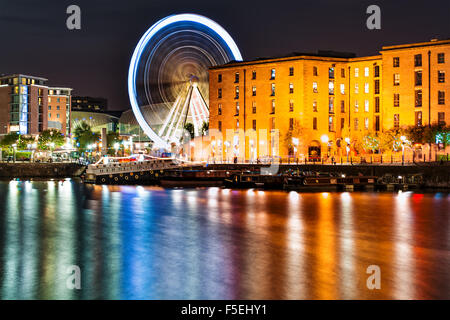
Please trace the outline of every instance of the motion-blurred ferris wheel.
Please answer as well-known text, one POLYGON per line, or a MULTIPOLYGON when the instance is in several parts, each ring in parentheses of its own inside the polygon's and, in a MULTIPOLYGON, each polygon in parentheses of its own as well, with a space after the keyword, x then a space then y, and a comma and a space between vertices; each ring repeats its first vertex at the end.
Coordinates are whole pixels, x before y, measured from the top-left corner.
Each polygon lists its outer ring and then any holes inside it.
POLYGON ((188 122, 194 126, 194 134, 199 135, 204 122, 209 122, 209 92, 208 67, 223 64, 233 60, 241 61, 242 57, 235 43, 229 34, 219 25, 206 17, 194 14, 180 14, 167 17, 154 24, 141 38, 135 50, 131 60, 128 79, 128 87, 130 102, 135 116, 139 124, 152 141, 156 147, 169 149, 171 142, 178 143, 183 133, 183 129, 188 122))

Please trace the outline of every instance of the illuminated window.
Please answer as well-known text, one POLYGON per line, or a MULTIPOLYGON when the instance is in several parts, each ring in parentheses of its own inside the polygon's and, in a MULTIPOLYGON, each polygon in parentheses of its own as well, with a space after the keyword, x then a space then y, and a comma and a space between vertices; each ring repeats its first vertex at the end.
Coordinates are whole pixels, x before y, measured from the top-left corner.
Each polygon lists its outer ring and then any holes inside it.
POLYGON ((366 113, 369 112, 369 100, 365 100, 365 108, 364 109, 366 113))
POLYGON ((359 77, 359 68, 356 68, 354 69, 355 77, 359 77))
POLYGON ((271 74, 270 72, 271 77, 270 75, 270 80, 275 80, 276 73, 275 69, 271 69, 271 74))
POLYGON ((365 77, 369 77, 369 67, 365 67, 364 69, 364 73, 365 77))
POLYGON ((438 73, 438 83, 444 83, 445 81, 445 71, 439 70, 438 73))
POLYGON ((345 94, 345 84, 340 84, 340 92, 341 94, 345 94))
POLYGON ((415 112, 415 122, 416 126, 422 126, 422 111, 419 111, 415 112))
POLYGON ((394 81, 393 85, 395 86, 399 86, 400 84, 400 74, 397 73, 393 75, 394 77, 394 81))
POLYGON ((253 86, 252 89, 252 96, 256 96, 256 86, 253 86))
POLYGON ((329 132, 333 132, 334 130, 334 118, 333 116, 329 116, 328 126, 329 132))
POLYGON ((400 103, 400 94, 396 93, 395 95, 394 93, 394 107, 399 107, 400 103))
POLYGON ((255 114, 256 114, 256 101, 253 101, 252 104, 252 113, 255 114))
POLYGON ((318 87, 317 82, 313 82, 313 92, 316 93, 318 92, 318 87))
POLYGON ((236 86, 235 89, 235 99, 239 99, 239 86, 236 86))
POLYGON ((235 110, 236 110, 235 116, 238 116, 239 114, 240 107, 239 102, 236 102, 236 106, 235 110))
POLYGON ((355 107, 354 112, 357 112, 355 113, 359 112, 359 104, 358 100, 355 100, 355 107))
POLYGON ((51 97, 48 97, 48 103, 51 103, 51 97))
POLYGON ((369 118, 366 117, 364 120, 364 126, 365 130, 368 130, 369 128, 369 118))
POLYGON ((334 113, 334 97, 329 97, 329 113, 334 113))
POLYGON ((219 103, 218 106, 218 115, 222 115, 222 104, 219 103))
POLYGON ((359 92, 359 85, 357 82, 355 85, 355 94, 358 94, 359 92))
POLYGON ((236 129, 239 129, 239 119, 236 119, 236 129))
POLYGON ((271 85, 271 96, 275 96, 275 85, 273 82, 271 85))
POLYGON ((437 56, 437 62, 440 63, 445 63, 445 57, 444 53, 438 53, 437 56))
POLYGON ((365 83, 365 90, 364 88, 365 93, 369 93, 369 83, 365 83))
POLYGON ((335 68, 331 67, 329 69, 329 77, 330 79, 334 79, 334 69, 335 68))
POLYGON ((393 67, 399 67, 400 62, 399 57, 394 57, 393 60, 393 67))
POLYGON ((313 112, 318 112, 317 103, 317 101, 315 100, 313 100, 313 112))
POLYGON ((275 101, 273 98, 271 101, 271 114, 274 114, 275 112, 275 101))
POLYGON ((329 93, 330 95, 334 95, 334 81, 329 81, 329 93))
POLYGON ((289 93, 292 94, 294 93, 294 85, 295 84, 291 83, 289 85, 289 93))

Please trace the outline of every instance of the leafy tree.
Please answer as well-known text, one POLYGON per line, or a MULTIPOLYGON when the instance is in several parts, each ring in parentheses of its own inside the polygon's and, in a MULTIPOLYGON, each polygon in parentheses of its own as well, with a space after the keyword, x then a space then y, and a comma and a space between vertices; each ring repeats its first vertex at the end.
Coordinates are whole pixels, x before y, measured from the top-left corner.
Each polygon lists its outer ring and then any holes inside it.
POLYGON ((51 148, 50 144, 54 144, 54 148, 61 147, 65 142, 64 136, 59 130, 53 129, 48 129, 50 130, 45 130, 39 135, 38 142, 38 148, 41 150, 50 150, 51 148))
POLYGON ((88 145, 98 142, 101 136, 97 133, 92 131, 91 127, 85 122, 81 122, 73 131, 73 135, 77 143, 78 148, 83 152, 86 150, 88 145))
POLYGON ((208 132, 209 128, 209 122, 203 122, 201 129, 201 132, 202 136, 206 136, 208 132))
POLYGON ((18 140, 19 140, 20 136, 18 133, 12 132, 13 133, 6 134, 0 142, 0 145, 3 147, 10 147, 14 144, 17 144, 18 140))
POLYGON ((363 150, 374 153, 378 150, 380 149, 380 140, 379 136, 375 133, 373 132, 369 132, 368 134, 363 137, 361 146, 363 150))
POLYGON ((300 144, 300 139, 302 136, 302 130, 298 120, 294 120, 294 122, 292 130, 288 130, 284 135, 283 143, 286 148, 290 151, 294 151, 294 147, 299 147, 299 145, 295 145, 293 141, 293 137, 294 138, 298 139, 300 144))
POLYGON ((192 140, 194 137, 194 125, 191 123, 187 123, 184 125, 184 129, 190 134, 192 140))

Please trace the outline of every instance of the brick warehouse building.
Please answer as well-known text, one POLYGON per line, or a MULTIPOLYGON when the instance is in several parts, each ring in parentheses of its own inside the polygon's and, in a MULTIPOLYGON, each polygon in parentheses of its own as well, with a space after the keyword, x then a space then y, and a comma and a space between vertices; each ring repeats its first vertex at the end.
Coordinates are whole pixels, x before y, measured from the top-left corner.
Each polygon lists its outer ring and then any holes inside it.
POLYGON ((345 156, 348 148, 371 132, 380 132, 396 127, 437 123, 450 123, 449 99, 449 82, 444 75, 449 73, 450 40, 433 40, 428 42, 383 47, 379 55, 366 57, 355 57, 349 54, 339 54, 331 52, 320 52, 316 54, 295 54, 291 56, 230 63, 210 69, 210 129, 213 152, 216 156, 228 159, 235 156, 241 160, 252 160, 267 156, 296 157, 345 156))
POLYGON ((15 75, 0 76, 0 136, 14 131, 25 135, 36 135, 47 129, 57 129, 66 134, 70 134, 70 117, 71 93, 72 89, 68 88, 52 88, 47 85, 47 79, 39 77, 19 74, 15 75))

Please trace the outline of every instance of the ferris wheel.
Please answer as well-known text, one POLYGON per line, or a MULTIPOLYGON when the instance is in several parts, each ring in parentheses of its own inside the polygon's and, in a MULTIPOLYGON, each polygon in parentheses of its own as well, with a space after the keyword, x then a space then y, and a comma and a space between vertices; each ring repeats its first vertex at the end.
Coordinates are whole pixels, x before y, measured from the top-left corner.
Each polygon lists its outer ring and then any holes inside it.
POLYGON ((179 143, 185 127, 188 123, 192 124, 195 136, 200 134, 203 123, 208 122, 209 116, 209 92, 208 67, 224 64, 233 60, 242 62, 242 57, 236 44, 229 34, 218 24, 206 17, 194 14, 179 14, 169 16, 157 22, 143 35, 135 49, 130 64, 128 78, 128 89, 131 106, 139 125, 154 143, 154 147, 170 149, 170 143, 179 143))

